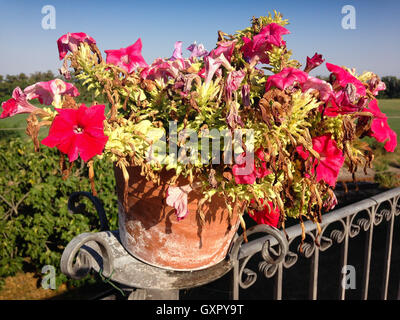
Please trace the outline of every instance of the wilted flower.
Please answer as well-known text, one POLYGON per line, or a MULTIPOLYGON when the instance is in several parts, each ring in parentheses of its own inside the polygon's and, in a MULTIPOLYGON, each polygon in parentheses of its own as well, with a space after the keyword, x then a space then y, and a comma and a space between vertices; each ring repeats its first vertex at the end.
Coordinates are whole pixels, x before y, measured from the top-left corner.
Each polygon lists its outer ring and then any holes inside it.
POLYGON ((183 59, 182 54, 182 41, 177 41, 176 43, 175 41, 174 50, 172 56, 170 59, 172 61, 179 59, 183 59))
POLYGON ((196 42, 192 44, 186 49, 189 50, 191 52, 190 59, 203 57, 204 56, 208 54, 208 53, 207 49, 206 51, 203 44, 197 44, 196 42))
POLYGON ((166 199, 166 204, 174 208, 178 221, 183 219, 184 218, 185 218, 188 213, 188 194, 192 191, 192 187, 189 185, 184 185, 186 186, 179 187, 169 186, 167 190, 166 199))

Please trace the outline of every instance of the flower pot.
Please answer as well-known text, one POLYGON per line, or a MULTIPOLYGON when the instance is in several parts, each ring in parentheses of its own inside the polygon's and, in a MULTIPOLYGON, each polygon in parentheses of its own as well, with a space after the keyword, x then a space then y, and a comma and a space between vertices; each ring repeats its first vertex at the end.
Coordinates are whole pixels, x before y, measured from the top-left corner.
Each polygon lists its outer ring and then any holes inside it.
MULTIPOLYGON (((146 263, 166 269, 187 271, 208 268, 222 261, 226 256, 233 238, 237 230, 239 223, 238 215, 235 210, 230 218, 224 199, 217 195, 213 196, 212 201, 203 205, 205 220, 202 224, 196 211, 198 202, 203 196, 196 189, 188 194, 188 215, 178 222, 174 208, 166 205, 165 200, 166 191, 168 187, 167 181, 174 175, 173 171, 162 171, 160 184, 155 184, 141 176, 139 167, 128 167, 129 179, 128 197, 126 207, 122 205, 123 201, 124 183, 123 174, 121 168, 115 167, 115 173, 119 203, 119 224, 120 238, 123 245, 130 254, 146 263)), ((177 182, 178 187, 189 183, 186 179, 180 178, 177 182)))

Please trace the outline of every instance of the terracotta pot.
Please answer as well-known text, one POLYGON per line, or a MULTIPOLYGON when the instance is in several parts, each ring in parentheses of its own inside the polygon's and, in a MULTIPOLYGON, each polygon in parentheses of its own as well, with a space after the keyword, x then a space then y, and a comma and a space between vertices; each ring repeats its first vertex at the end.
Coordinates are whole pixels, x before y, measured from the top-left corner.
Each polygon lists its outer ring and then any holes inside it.
MULTIPOLYGON (((221 262, 226 256, 233 238, 238 228, 239 220, 235 211, 231 220, 223 198, 215 195, 211 202, 203 206, 205 215, 205 223, 201 224, 197 213, 196 213, 198 201, 202 198, 201 194, 195 190, 189 193, 188 200, 189 214, 182 220, 178 221, 173 208, 165 204, 165 197, 168 179, 174 175, 174 171, 162 171, 161 176, 161 184, 157 185, 148 181, 140 175, 140 167, 129 167, 129 184, 127 210, 122 206, 123 200, 124 181, 121 169, 115 167, 115 173, 119 203, 119 228, 121 241, 126 250, 135 257, 151 265, 174 270, 197 270, 206 268, 221 262)), ((187 185, 188 181, 180 178, 177 185, 187 185)))

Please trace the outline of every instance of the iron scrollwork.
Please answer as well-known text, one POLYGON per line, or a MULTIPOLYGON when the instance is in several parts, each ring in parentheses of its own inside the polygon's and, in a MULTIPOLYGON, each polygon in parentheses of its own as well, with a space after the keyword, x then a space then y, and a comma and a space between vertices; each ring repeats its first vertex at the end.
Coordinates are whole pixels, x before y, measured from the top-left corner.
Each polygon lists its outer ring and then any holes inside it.
MULTIPOLYGON (((263 260, 258 264, 259 271, 263 273, 267 277, 272 277, 275 273, 278 265, 284 260, 288 250, 288 243, 283 233, 277 229, 267 225, 258 225, 250 228, 246 231, 247 237, 256 234, 264 234, 269 236, 262 245, 261 250, 254 253, 244 258, 240 263, 239 269, 233 271, 238 273, 238 284, 242 289, 246 289, 252 286, 257 281, 257 272, 254 271, 246 267, 251 258, 260 251, 263 260), (276 240, 277 244, 275 246, 271 245, 271 237, 276 240), (273 247, 277 246, 277 250, 273 247), (245 276, 244 281, 243 276, 245 276)), ((244 241, 244 234, 242 234, 235 242, 231 251, 230 257, 234 264, 239 262, 239 255, 240 249, 244 241)))

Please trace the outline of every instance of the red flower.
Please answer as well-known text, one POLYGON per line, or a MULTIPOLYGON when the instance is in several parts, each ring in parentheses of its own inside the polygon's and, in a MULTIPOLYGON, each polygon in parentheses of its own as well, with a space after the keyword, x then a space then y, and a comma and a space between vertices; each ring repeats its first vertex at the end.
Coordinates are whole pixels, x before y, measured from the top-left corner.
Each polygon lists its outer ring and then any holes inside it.
POLYGON ((297 147, 296 150, 299 154, 302 159, 306 160, 313 161, 312 166, 311 173, 306 173, 306 175, 313 174, 316 169, 316 176, 317 182, 322 180, 327 183, 331 186, 335 186, 338 175, 340 170, 343 165, 344 161, 344 157, 341 150, 337 147, 337 144, 335 140, 331 139, 331 134, 321 136, 312 138, 313 148, 320 156, 320 160, 313 158, 309 158, 309 152, 304 150, 304 147, 302 146, 297 147))
MULTIPOLYGON (((368 106, 361 111, 368 112, 372 113, 374 117, 373 117, 370 130, 369 129, 368 135, 375 138, 379 142, 385 142, 385 149, 390 152, 394 151, 397 145, 397 134, 389 126, 387 120, 387 116, 383 113, 381 111, 378 105, 378 101, 375 99, 370 102, 368 106)), ((359 118, 359 121, 366 123, 370 118, 364 116, 359 118)))
POLYGON ((106 61, 108 64, 112 64, 120 67, 128 73, 132 72, 138 67, 144 68, 148 66, 141 54, 142 47, 142 43, 140 37, 134 44, 126 48, 122 48, 118 50, 104 50, 107 55, 106 61))
POLYGON ((271 90, 269 89, 273 86, 282 90, 283 90, 297 82, 302 85, 306 82, 308 78, 308 74, 302 71, 295 68, 284 68, 282 71, 274 75, 271 75, 268 79, 266 85, 266 91, 271 90))
POLYGON ((48 137, 42 140, 42 144, 51 148, 56 147, 63 153, 68 155, 70 163, 75 161, 79 156, 86 162, 96 155, 102 154, 105 145, 109 138, 104 135, 104 127, 103 122, 105 119, 104 113, 105 105, 95 105, 89 108, 82 104, 79 109, 56 109, 58 114, 55 118, 50 128, 48 137))
POLYGON ((30 104, 27 100, 27 95, 18 87, 16 88, 15 88, 12 94, 12 98, 2 103, 1 107, 2 105, 3 110, 0 116, 0 119, 11 117, 17 114, 27 113, 31 113, 40 109, 30 104))
POLYGON ((261 147, 255 153, 256 157, 260 160, 261 166, 257 166, 255 158, 253 162, 249 162, 253 157, 247 156, 245 152, 240 155, 236 158, 236 163, 238 163, 233 166, 232 170, 235 180, 236 184, 254 184, 257 178, 262 178, 271 173, 266 167, 266 163, 264 158, 264 154, 261 147))
POLYGON ((304 71, 308 73, 323 63, 326 60, 322 59, 322 54, 315 53, 313 57, 311 58, 307 57, 307 62, 304 71))
POLYGON ((68 51, 74 52, 79 49, 78 48, 81 43, 85 42, 89 44, 96 44, 96 41, 85 33, 67 33, 59 38, 57 41, 58 48, 59 52, 59 57, 61 61, 64 58, 68 51))
MULTIPOLYGON (((277 227, 279 222, 280 216, 280 212, 279 208, 274 208, 273 203, 271 202, 267 202, 267 204, 263 204, 264 200, 263 199, 259 199, 264 208, 263 210, 259 211, 249 209, 249 216, 258 224, 266 224, 275 227, 277 227)), ((253 198, 250 202, 254 205, 255 201, 253 198)))
POLYGON ((397 135, 389 126, 387 121, 387 117, 383 118, 377 118, 373 119, 370 130, 370 136, 374 137, 378 142, 385 142, 385 146, 383 147, 388 151, 393 153, 397 145, 397 135))

